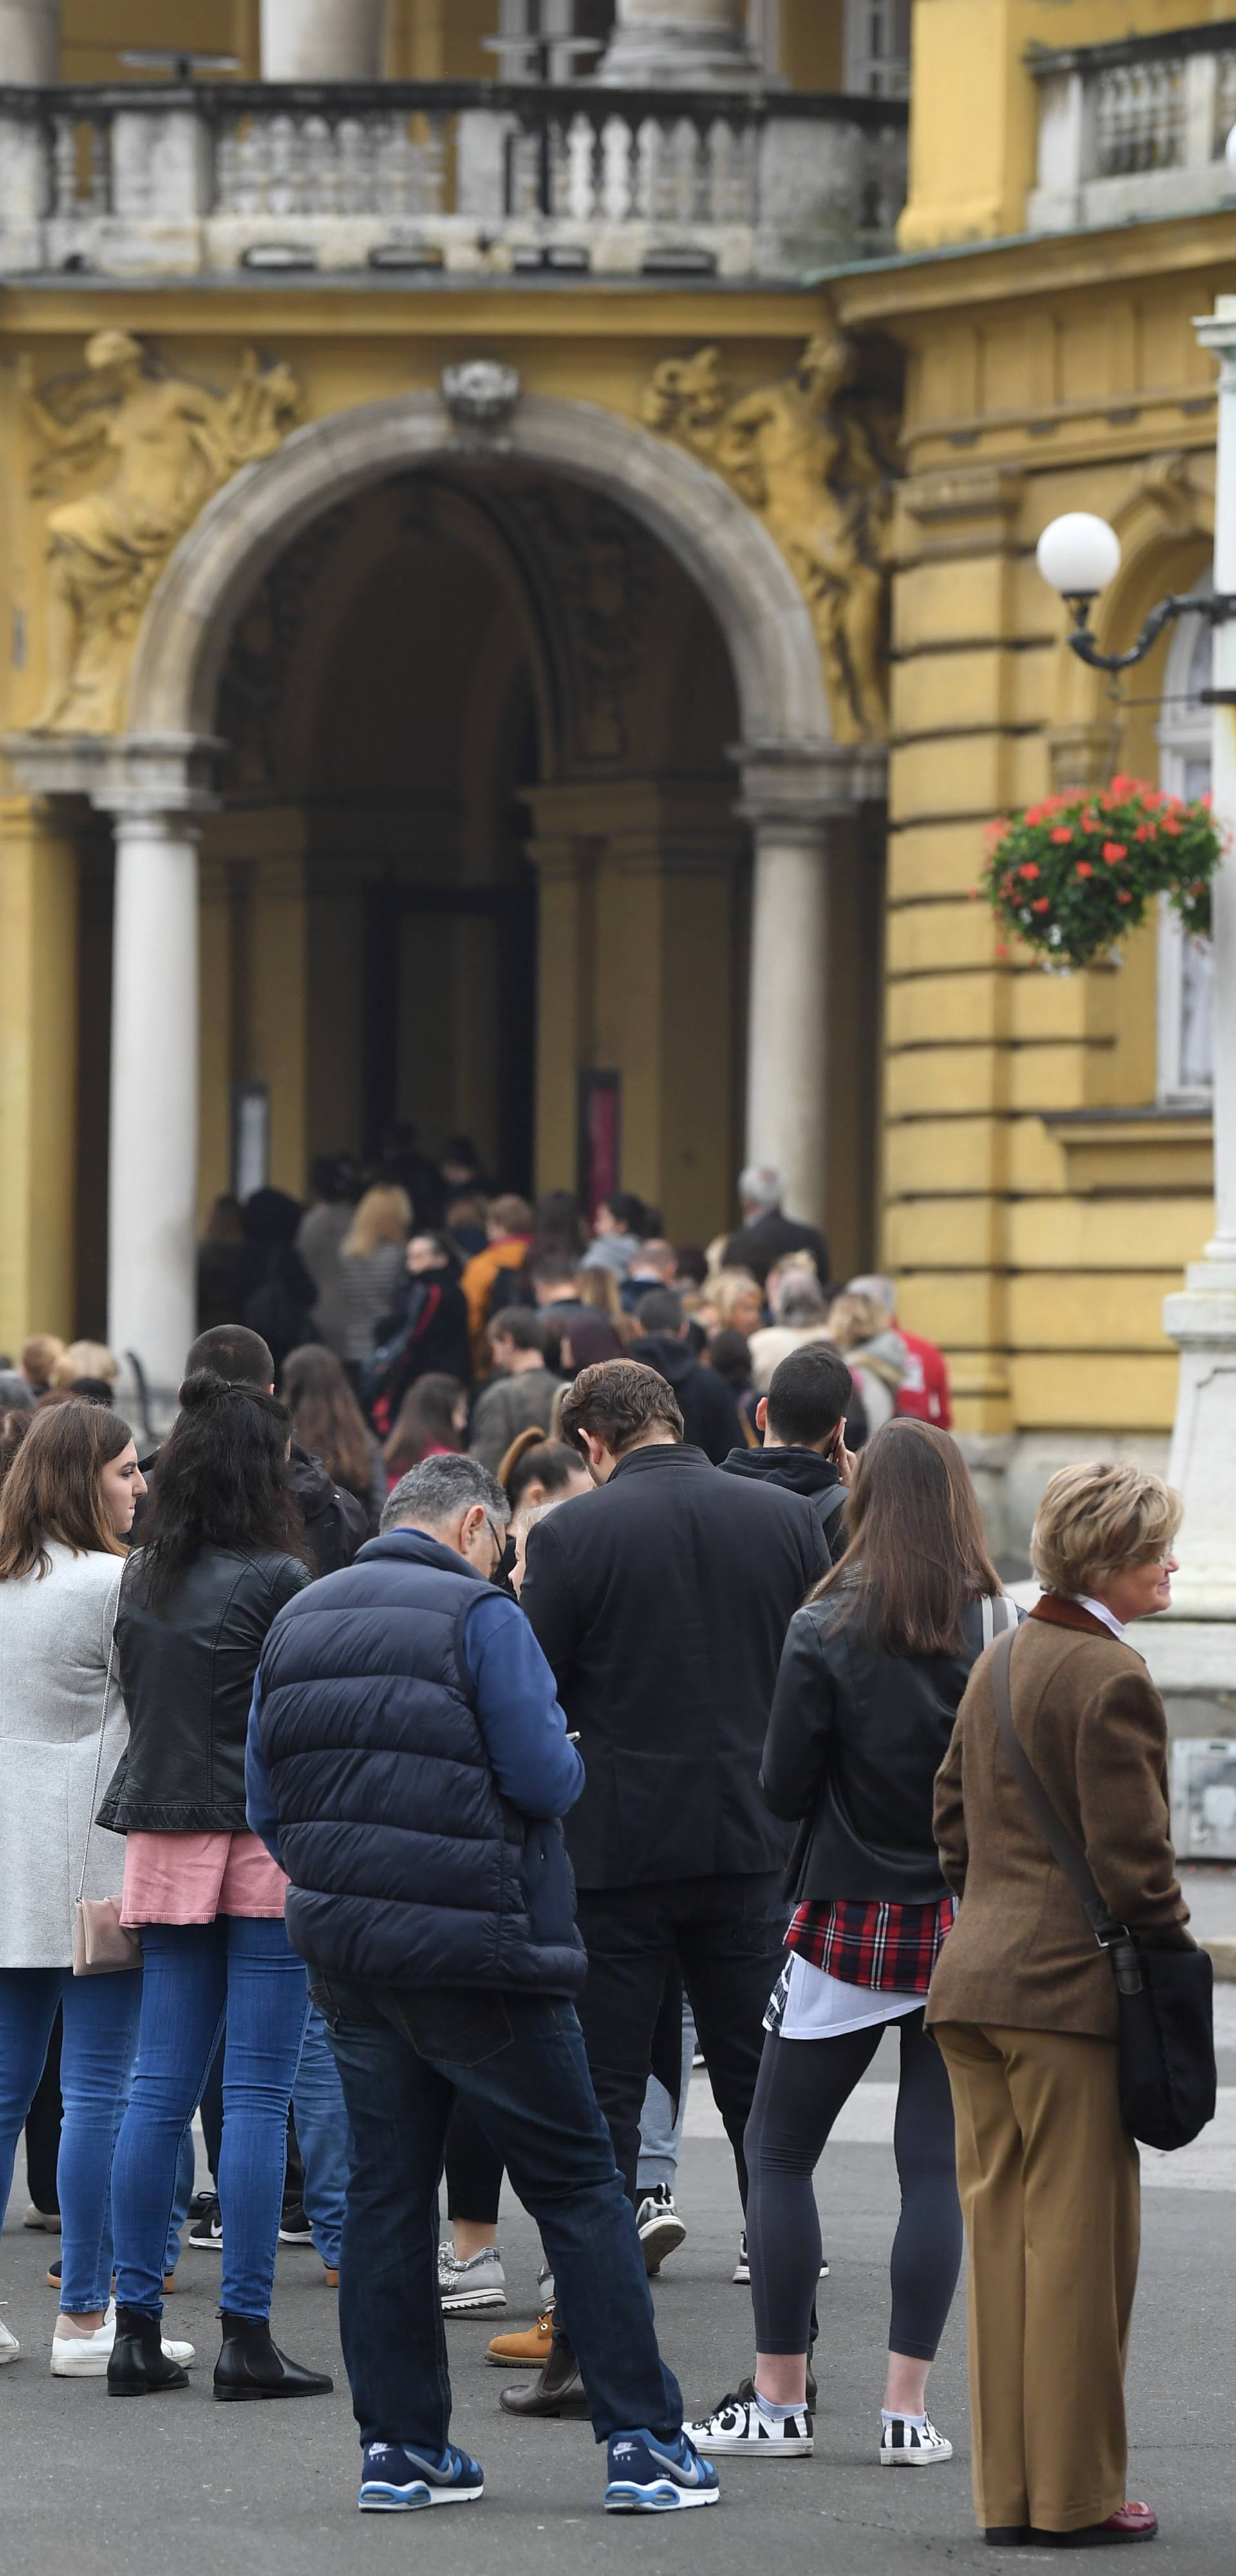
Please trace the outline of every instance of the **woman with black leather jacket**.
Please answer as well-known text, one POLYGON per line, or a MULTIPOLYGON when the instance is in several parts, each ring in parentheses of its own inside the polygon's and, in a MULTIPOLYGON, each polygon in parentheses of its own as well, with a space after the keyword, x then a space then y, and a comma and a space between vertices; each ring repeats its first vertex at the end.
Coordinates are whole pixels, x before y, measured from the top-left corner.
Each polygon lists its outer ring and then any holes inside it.
POLYGON ((225 2023, 223 2137, 217 2178, 222 2217, 222 2343, 213 2392, 224 2400, 327 2392, 332 2380, 288 2361, 270 2339, 269 2314, 285 2167, 287 2113, 309 2010, 303 1968, 283 1929, 285 1878, 246 1823, 244 1769, 247 1720, 258 1656, 277 1611, 309 1581, 301 1519, 287 1476, 290 1416, 271 1395, 203 1371, 185 1380, 178 1419, 161 1453, 154 1501, 122 1581, 116 1627, 118 1667, 129 1718, 129 1743, 98 1820, 127 1838, 121 1922, 140 1932, 144 1970, 137 2071, 117 2146, 113 2176, 117 2319, 108 2379, 112 2394, 139 2395, 184 2384, 184 2373, 160 2349, 164 2248, 175 2191, 178 2152, 225 2023))
POLYGON ((944 2062, 923 2026, 927 1984, 955 1911, 933 1841, 933 1788, 971 1668, 994 1629, 1017 1618, 989 1561, 969 1473, 953 1439, 917 1419, 894 1419, 861 1452, 847 1508, 847 1550, 790 1623, 771 1711, 760 1780, 772 1812, 799 1825, 788 1889, 797 1906, 787 1938, 790 1959, 770 2004, 764 2055, 745 2142, 749 2174, 747 2226, 757 2345, 755 2377, 690 2432, 700 2450, 770 2458, 808 2454, 814 2445, 806 2372, 821 2245, 813 2172, 840 2111, 872 2061, 890 2022, 900 2029, 900 2070, 894 2144, 903 2207, 891 2254, 892 2319, 878 2458, 885 2464, 930 2465, 953 2455, 925 2412, 925 2385, 957 2284, 962 2242, 950 2091, 944 2062))

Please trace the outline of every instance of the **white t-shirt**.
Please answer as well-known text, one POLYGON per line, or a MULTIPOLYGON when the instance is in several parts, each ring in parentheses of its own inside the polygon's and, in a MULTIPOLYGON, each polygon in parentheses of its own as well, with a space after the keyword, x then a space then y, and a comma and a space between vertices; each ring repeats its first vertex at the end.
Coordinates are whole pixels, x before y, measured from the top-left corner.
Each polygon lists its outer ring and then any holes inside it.
POLYGON ((927 1996, 881 1991, 839 1980, 795 1951, 791 1956, 786 1977, 786 1999, 777 2034, 784 2039, 817 2040, 871 2027, 923 2008, 927 1996))

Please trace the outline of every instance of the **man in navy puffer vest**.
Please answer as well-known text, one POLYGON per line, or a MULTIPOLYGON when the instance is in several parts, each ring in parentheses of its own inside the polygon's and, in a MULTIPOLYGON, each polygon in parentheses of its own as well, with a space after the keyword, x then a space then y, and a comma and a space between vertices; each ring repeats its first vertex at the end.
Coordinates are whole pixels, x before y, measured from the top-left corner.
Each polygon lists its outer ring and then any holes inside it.
POLYGON ((481 2495, 481 2469, 449 2442, 449 2385, 437 2272, 437 2199, 449 2113, 458 2092, 503 2152, 514 2189, 539 2224, 599 2438, 610 2443, 609 2509, 648 2510, 715 2500, 715 2475, 683 2436, 680 2391, 659 2357, 642 2248, 590 2078, 573 2000, 587 1973, 560 1821, 583 1788, 583 1763, 569 1738, 550 1669, 520 1610, 490 1582, 502 1558, 509 1506, 500 1485, 477 1461, 453 1455, 430 1459, 400 1482, 356 1564, 307 1588, 270 1628, 255 1687, 247 1759, 248 1818, 288 1872, 287 1929, 307 1963, 341 2077, 353 2145, 340 2259, 340 2333, 364 2454, 361 2509, 398 2510, 481 2495))

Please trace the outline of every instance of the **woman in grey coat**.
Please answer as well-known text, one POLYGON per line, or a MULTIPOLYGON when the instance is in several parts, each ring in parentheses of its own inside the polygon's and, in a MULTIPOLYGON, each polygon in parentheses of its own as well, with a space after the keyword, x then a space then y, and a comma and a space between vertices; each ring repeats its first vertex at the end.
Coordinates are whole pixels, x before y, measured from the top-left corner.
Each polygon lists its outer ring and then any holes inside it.
MULTIPOLYGON (((127 1730, 111 1649, 128 1531, 144 1484, 130 1427, 109 1410, 82 1402, 55 1408, 35 1419, 0 1489, 0 2086, 0 2215, 8 2198, 18 2137, 40 2078, 57 2009, 63 2013, 61 2081, 65 2112, 57 2177, 63 2227, 61 2305, 51 2350, 54 2375, 104 2376, 114 2328, 107 2322, 112 2262, 110 2183, 113 2149, 134 2065, 141 1983, 139 1971, 73 1977, 75 1905, 85 1862, 85 1895, 96 1899, 120 1894, 124 1850, 93 1826, 96 1778, 107 1782, 123 1749, 127 1730)), ((0 2364, 17 2358, 18 2341, 0 2324, 0 2364)))

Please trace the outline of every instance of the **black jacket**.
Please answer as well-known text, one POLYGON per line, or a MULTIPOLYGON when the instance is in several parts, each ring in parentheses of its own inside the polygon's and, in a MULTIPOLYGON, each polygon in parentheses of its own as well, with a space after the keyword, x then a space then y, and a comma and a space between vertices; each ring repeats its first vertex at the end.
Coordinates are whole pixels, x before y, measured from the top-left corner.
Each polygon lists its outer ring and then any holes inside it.
POLYGON ((791 1615, 827 1564, 816 1518, 803 1498, 718 1475, 698 1450, 675 1444, 639 1448, 622 1459, 604 1488, 561 1505, 531 1530, 521 1604, 554 1671, 569 1724, 578 1730, 588 1781, 566 1824, 567 1844, 581 1887, 616 1888, 717 1874, 767 1872, 784 1864, 787 1842, 759 1796, 758 1765, 781 1648, 791 1615))
POLYGON ((804 1447, 768 1446, 753 1450, 745 1445, 735 1449, 720 1461, 721 1471, 801 1494, 807 1498, 820 1524, 832 1563, 838 1562, 846 1546, 844 1504, 845 1492, 835 1463, 816 1450, 804 1447))
POLYGON ((726 1381, 696 1359, 686 1342, 671 1334, 650 1336, 631 1345, 630 1357, 657 1370, 671 1386, 683 1415, 685 1442, 702 1450, 716 1466, 742 1438, 742 1428, 736 1399, 726 1381))
POLYGON ((760 1784, 773 1815, 800 1823, 786 1890, 796 1902, 841 1899, 929 1904, 948 1893, 932 1831, 934 1778, 949 1748, 959 1702, 983 1645, 980 1604, 970 1603, 964 1618, 964 1649, 953 1656, 895 1656, 871 1645, 856 1621, 837 1626, 839 1599, 836 1592, 796 1613, 785 1641, 763 1756, 760 1784))
POLYGON ((821 1284, 827 1283, 830 1277, 827 1241, 820 1230, 808 1224, 795 1221, 775 1209, 741 1228, 727 1243, 724 1266, 749 1270, 763 1286, 772 1267, 789 1253, 806 1250, 814 1257, 821 1284))
POLYGON ((116 1625, 117 1665, 129 1722, 129 1742, 99 1811, 98 1822, 114 1831, 246 1831, 244 1763, 247 1726, 253 1683, 264 1639, 279 1610, 312 1580, 305 1565, 280 1553, 250 1556, 210 1547, 201 1552, 157 1610, 146 1600, 140 1551, 128 1562, 122 1581, 116 1625))

